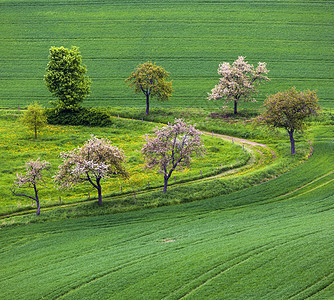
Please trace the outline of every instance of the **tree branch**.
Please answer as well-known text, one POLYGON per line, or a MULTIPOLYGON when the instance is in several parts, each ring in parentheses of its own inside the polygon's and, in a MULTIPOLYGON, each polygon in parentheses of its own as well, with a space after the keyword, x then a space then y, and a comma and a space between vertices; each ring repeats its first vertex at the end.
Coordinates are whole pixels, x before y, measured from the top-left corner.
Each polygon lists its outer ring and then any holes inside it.
POLYGON ((144 90, 142 86, 140 86, 141 89, 143 93, 147 96, 149 96, 151 92, 150 89, 144 90))
POLYGON ((86 172, 87 177, 88 181, 92 184, 94 188, 98 189, 98 186, 95 184, 94 183, 91 179, 88 172, 86 172))
POLYGON ((19 196, 19 197, 23 196, 26 197, 35 201, 36 201, 38 200, 33 197, 25 194, 19 194, 15 193, 15 192, 11 187, 10 190, 15 196, 19 196))

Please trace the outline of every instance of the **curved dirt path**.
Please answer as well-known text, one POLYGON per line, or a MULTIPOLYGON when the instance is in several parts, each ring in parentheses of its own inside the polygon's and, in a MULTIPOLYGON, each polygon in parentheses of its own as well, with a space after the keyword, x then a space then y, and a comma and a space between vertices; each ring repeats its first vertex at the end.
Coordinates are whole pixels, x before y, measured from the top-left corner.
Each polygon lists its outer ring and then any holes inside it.
POLYGON ((275 157, 275 152, 267 146, 267 145, 251 141, 246 139, 234 137, 226 135, 214 133, 207 132, 205 131, 201 131, 206 135, 215 136, 228 141, 234 142, 240 144, 244 144, 254 146, 260 146, 270 150, 273 156, 275 157))

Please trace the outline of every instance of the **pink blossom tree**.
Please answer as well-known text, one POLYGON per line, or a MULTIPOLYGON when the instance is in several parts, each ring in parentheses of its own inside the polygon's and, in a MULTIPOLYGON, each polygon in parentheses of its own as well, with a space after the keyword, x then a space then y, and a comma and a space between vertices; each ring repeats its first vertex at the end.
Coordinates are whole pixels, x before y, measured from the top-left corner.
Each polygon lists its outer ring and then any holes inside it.
POLYGON ((26 168, 26 174, 24 175, 20 174, 16 174, 17 178, 17 181, 14 181, 14 187, 10 189, 14 195, 26 197, 36 202, 37 206, 37 215, 40 215, 40 203, 38 195, 39 188, 37 187, 39 183, 44 183, 43 176, 42 172, 50 167, 50 163, 46 161, 40 161, 40 157, 36 160, 30 160, 25 164, 26 168), (16 193, 15 188, 34 188, 34 196, 29 195, 24 193, 16 193))
POLYGON ((181 170, 190 166, 191 158, 192 155, 203 156, 205 152, 204 146, 201 141, 201 132, 195 129, 195 127, 190 124, 185 123, 182 119, 178 119, 172 124, 170 124, 161 128, 155 128, 154 133, 154 137, 146 137, 146 144, 141 148, 146 161, 146 168, 153 169, 158 169, 158 172, 164 174, 164 187, 163 192, 166 193, 168 181, 174 171, 177 169, 181 170))
POLYGON ((102 188, 101 183, 104 178, 109 178, 118 175, 126 178, 128 175, 123 165, 125 158, 124 152, 116 146, 111 145, 111 143, 108 139, 100 138, 93 136, 83 146, 67 152, 62 152, 61 155, 63 162, 59 167, 58 171, 54 177, 55 182, 59 185, 60 188, 70 188, 79 183, 87 182, 97 189, 98 193, 98 204, 102 205, 102 188))
POLYGON ((227 62, 220 64, 217 73, 223 77, 219 79, 219 82, 211 92, 208 98, 210 100, 217 100, 223 98, 228 102, 233 100, 234 104, 234 114, 237 114, 237 106, 240 101, 256 101, 251 97, 258 92, 257 88, 260 82, 265 81, 269 81, 269 79, 266 75, 269 71, 266 67, 266 63, 259 62, 256 68, 247 62, 243 56, 239 56, 237 60, 231 65, 227 62))

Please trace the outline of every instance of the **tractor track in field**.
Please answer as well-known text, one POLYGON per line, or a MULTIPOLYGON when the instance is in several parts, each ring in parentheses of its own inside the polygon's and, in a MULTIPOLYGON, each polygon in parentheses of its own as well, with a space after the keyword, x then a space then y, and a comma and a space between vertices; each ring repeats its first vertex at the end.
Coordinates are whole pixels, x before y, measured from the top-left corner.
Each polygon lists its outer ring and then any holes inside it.
POLYGON ((316 231, 292 238, 284 242, 280 243, 271 242, 257 247, 230 259, 229 260, 217 265, 193 279, 189 282, 181 287, 171 292, 172 293, 161 299, 165 300, 177 296, 177 299, 184 299, 211 281, 229 271, 232 269, 241 265, 256 257, 260 256, 269 251, 274 251, 275 249, 317 233, 320 231, 316 229, 316 231), (184 295, 176 295, 181 292, 184 295), (181 291, 184 290, 184 292, 181 291))
POLYGON ((334 272, 329 272, 324 276, 313 283, 307 286, 303 289, 289 297, 288 299, 295 299, 302 295, 306 293, 306 295, 301 296, 304 298, 309 298, 321 292, 331 286, 334 282, 334 272), (313 292, 308 290, 315 288, 316 288, 313 292))
MULTIPOLYGON (((268 149, 271 153, 272 160, 276 159, 275 152, 266 145, 240 138, 215 133, 211 132, 202 131, 204 135, 215 137, 234 143, 238 144, 243 147, 246 152, 250 155, 250 159, 246 163, 246 164, 239 167, 233 169, 229 169, 218 174, 202 178, 184 182, 170 184, 171 187, 185 186, 191 184, 198 182, 208 181, 219 178, 232 176, 240 171, 244 172, 244 173, 257 163, 258 168, 262 165, 266 157, 265 153, 256 147, 268 149), (255 151, 260 158, 261 159, 256 159, 255 151)), ((162 187, 155 187, 148 190, 126 192, 121 195, 113 196, 109 197, 107 196, 105 201, 109 201, 111 200, 116 201, 123 198, 134 194, 139 195, 145 194, 150 192, 159 191, 162 187)), ((96 201, 96 199, 88 199, 90 200, 80 201, 76 202, 57 205, 41 208, 41 212, 46 211, 52 210, 58 208, 68 208, 77 206, 81 204, 85 204, 92 203, 96 201)), ((22 216, 34 213, 36 208, 8 214, 4 214, 0 216, 0 220, 2 220, 16 216, 22 216)))
MULTIPOLYGON (((89 278, 89 279, 85 281, 80 283, 59 295, 53 298, 56 299, 60 299, 69 294, 83 287, 101 279, 109 275, 125 268, 133 266, 146 260, 149 260, 153 258, 161 256, 161 254, 169 252, 170 251, 169 247, 164 250, 160 250, 160 249, 155 252, 145 255, 143 255, 132 260, 130 260, 108 270, 104 272, 101 272, 98 274, 89 278)), ((51 291, 48 295, 44 295, 44 298, 45 297, 49 296, 52 292, 51 291)))

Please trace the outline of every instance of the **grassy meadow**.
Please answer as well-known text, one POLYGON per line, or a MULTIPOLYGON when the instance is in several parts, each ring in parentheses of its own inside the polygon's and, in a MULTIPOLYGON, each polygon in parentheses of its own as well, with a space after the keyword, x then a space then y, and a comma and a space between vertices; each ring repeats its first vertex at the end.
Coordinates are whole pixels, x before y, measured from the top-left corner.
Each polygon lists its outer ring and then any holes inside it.
MULTIPOLYGON (((154 170, 144 170, 145 163, 140 150, 144 143, 146 134, 152 134, 152 130, 160 124, 138 120, 125 119, 114 117, 112 126, 104 128, 77 126, 55 126, 49 125, 39 133, 37 141, 34 140, 34 133, 23 126, 19 121, 22 111, 8 110, 1 110, 0 115, 0 154, 1 164, 0 171, 2 175, 0 179, 0 215, 19 210, 29 209, 30 203, 28 199, 15 197, 9 190, 16 178, 16 173, 25 173, 25 162, 39 157, 50 162, 52 166, 51 170, 45 174, 46 180, 46 186, 40 189, 41 206, 53 206, 59 203, 59 196, 62 197, 62 203, 71 203, 79 201, 88 200, 89 196, 96 197, 97 191, 88 184, 83 184, 67 191, 59 191, 54 186, 52 178, 62 161, 58 154, 64 151, 68 151, 80 146, 93 134, 99 137, 106 137, 115 145, 123 149, 127 158, 126 168, 130 176, 127 180, 117 177, 105 180, 102 186, 104 195, 109 196, 136 192, 150 188, 163 187, 163 176, 154 170)), ((203 141, 207 151, 205 159, 195 157, 190 169, 182 171, 175 171, 169 182, 170 185, 177 183, 214 175, 224 171, 245 165, 250 157, 249 153, 245 154, 242 146, 215 137, 203 135, 203 141)))
POLYGON ((309 88, 318 90, 321 104, 325 107, 332 107, 334 91, 333 62, 333 44, 334 30, 332 18, 334 7, 331 1, 222 1, 205 1, 195 0, 190 2, 181 0, 159 1, 112 1, 64 0, 50 1, 0 0, 1 15, 0 24, 2 33, 0 37, 0 107, 9 107, 26 106, 35 100, 44 105, 49 105, 51 96, 44 84, 43 77, 48 60, 50 46, 79 47, 90 76, 93 82, 91 95, 85 102, 86 106, 120 107, 118 106, 142 107, 146 104, 143 95, 136 95, 126 85, 124 81, 138 64, 149 60, 157 63, 170 72, 175 92, 170 102, 159 104, 152 101, 152 106, 177 107, 207 107, 213 109, 222 107, 222 101, 210 102, 206 100, 207 95, 218 81, 217 67, 220 62, 227 61, 231 63, 240 55, 247 56, 247 60, 255 65, 260 61, 267 61, 271 82, 263 84, 257 97, 259 103, 241 104, 240 108, 258 108, 266 95, 295 86, 300 90, 309 88))

